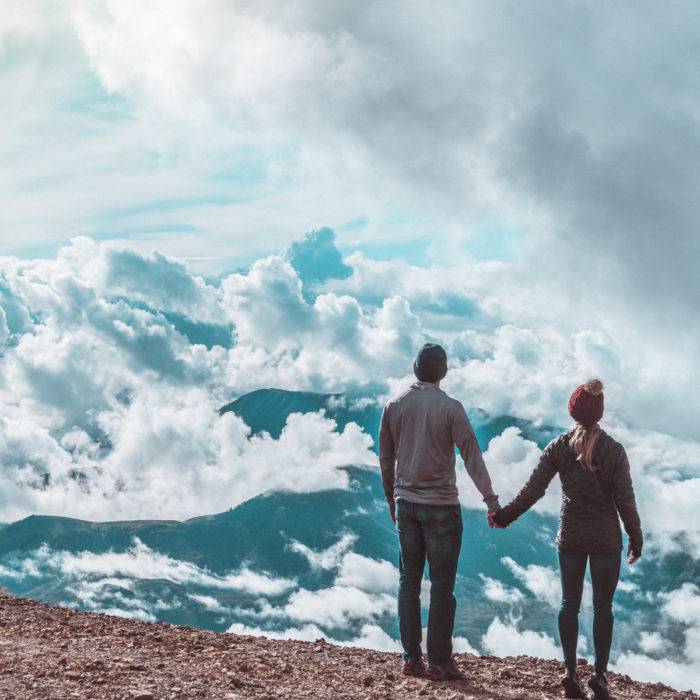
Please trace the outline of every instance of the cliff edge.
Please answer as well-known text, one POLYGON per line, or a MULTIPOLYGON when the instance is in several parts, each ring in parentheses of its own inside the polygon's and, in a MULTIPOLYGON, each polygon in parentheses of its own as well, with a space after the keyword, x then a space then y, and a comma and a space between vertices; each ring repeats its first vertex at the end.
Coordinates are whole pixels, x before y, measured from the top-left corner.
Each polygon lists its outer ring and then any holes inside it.
MULTIPOLYGON (((396 654, 336 646, 322 642, 283 641, 210 632, 163 623, 140 622, 107 615, 81 612, 15 597, 0 591, 0 697, 4 700, 65 700, 76 697, 97 700, 168 700, 258 698, 379 698, 518 699, 563 697, 559 685, 560 663, 522 656, 501 658, 457 654, 458 663, 468 675, 468 682, 438 683, 422 679, 404 678, 400 673, 400 657, 396 654)), ((678 692, 660 684, 637 683, 626 676, 609 674, 616 699, 640 698, 700 700, 693 692, 678 692)), ((588 670, 584 665, 582 675, 587 678, 588 670)))

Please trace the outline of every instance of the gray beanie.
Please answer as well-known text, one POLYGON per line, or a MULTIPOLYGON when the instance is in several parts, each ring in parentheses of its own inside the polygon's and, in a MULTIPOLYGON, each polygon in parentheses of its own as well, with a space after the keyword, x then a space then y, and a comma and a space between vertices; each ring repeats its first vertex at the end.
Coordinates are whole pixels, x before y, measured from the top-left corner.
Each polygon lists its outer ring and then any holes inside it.
POLYGON ((419 351, 413 366, 414 372, 418 380, 426 382, 438 382, 446 376, 447 372, 447 354, 443 347, 437 344, 429 343, 425 343, 419 351))

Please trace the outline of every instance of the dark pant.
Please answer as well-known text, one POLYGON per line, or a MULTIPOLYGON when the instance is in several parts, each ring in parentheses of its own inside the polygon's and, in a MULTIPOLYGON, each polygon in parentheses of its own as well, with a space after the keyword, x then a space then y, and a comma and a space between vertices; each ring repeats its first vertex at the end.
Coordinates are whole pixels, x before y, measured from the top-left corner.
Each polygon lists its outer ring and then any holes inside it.
POLYGON ((427 643, 428 660, 434 662, 443 662, 450 659, 452 652, 452 640, 456 603, 453 593, 463 529, 460 505, 431 505, 414 503, 399 499, 396 508, 396 520, 400 546, 399 570, 400 574, 398 601, 399 626, 404 658, 421 658, 421 623, 420 596, 421 584, 426 558, 428 562, 431 585, 427 643))
POLYGON ((566 668, 571 670, 575 669, 577 657, 576 651, 578 636, 578 615, 582 597, 587 560, 590 558, 590 568, 593 591, 594 620, 593 629, 595 656, 595 667, 597 671, 606 672, 612 638, 614 616, 612 610, 613 598, 619 579, 621 553, 607 554, 589 554, 585 552, 559 550, 562 591, 562 604, 558 618, 560 636, 566 668))

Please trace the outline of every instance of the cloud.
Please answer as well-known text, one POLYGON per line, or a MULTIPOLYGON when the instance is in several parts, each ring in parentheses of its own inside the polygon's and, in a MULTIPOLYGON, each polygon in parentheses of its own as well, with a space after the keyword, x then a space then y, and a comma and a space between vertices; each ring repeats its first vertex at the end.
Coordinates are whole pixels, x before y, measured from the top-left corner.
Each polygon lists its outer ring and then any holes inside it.
POLYGON ((324 634, 316 625, 305 625, 301 627, 288 627, 282 630, 270 630, 249 626, 242 623, 232 623, 226 632, 238 635, 263 636, 273 639, 309 641, 325 638, 324 634))
POLYGON ((288 602, 280 612, 286 617, 297 622, 310 622, 326 628, 345 628, 360 621, 378 621, 394 612, 396 604, 395 596, 386 593, 372 594, 353 586, 335 585, 330 588, 311 591, 302 588, 292 593, 288 602))
POLYGON ((526 655, 548 659, 559 659, 561 655, 561 650, 552 638, 544 632, 537 632, 530 630, 519 630, 515 622, 506 623, 496 616, 481 639, 485 651, 497 656, 511 656, 526 655))
MULTIPOLYGON (((104 284, 115 250, 79 239, 52 261, 1 261, 6 314, 13 331, 10 344, 0 361, 0 383, 3 387, 0 442, 3 446, 1 479, 7 481, 0 498, 0 517, 9 520, 40 511, 89 518, 186 517, 228 508, 269 489, 304 490, 347 486, 347 475, 336 466, 376 463, 371 438, 350 424, 339 434, 334 423, 320 415, 292 416, 278 441, 262 435, 251 439, 247 427, 233 415, 218 416, 218 410, 238 388, 228 380, 228 370, 236 360, 225 347, 191 343, 159 309, 165 301, 154 288, 130 282, 110 291, 104 284), (286 470, 275 469, 277 450, 289 450, 286 470), (181 477, 172 479, 174 468, 181 477)), ((190 276, 182 294, 172 293, 173 300, 190 300, 190 314, 201 307, 204 319, 212 317, 211 303, 224 314, 218 291, 190 276)), ((189 275, 185 268, 157 256, 141 258, 132 252, 126 258, 129 269, 156 264, 178 280, 189 275)), ((262 365, 269 364, 269 357, 259 357, 262 365)), ((253 372, 246 380, 257 382, 253 372)))
MULTIPOLYGON (((292 551, 298 552, 308 560, 312 570, 335 571, 335 584, 360 589, 372 594, 395 594, 399 584, 399 569, 389 561, 370 558, 351 550, 352 546, 358 538, 352 533, 346 533, 335 544, 324 550, 316 551, 296 541, 292 541, 289 547, 292 551)), ((421 602, 424 607, 429 605, 430 583, 425 575, 421 582, 421 602)))
POLYGON ((512 605, 523 601, 524 597, 523 593, 519 590, 515 588, 510 588, 506 586, 499 580, 479 574, 484 584, 484 595, 490 600, 500 603, 504 603, 512 605))
MULTIPOLYGON (((494 491, 500 495, 503 503, 516 495, 526 482, 539 460, 541 451, 535 443, 522 437, 520 429, 516 427, 508 427, 499 435, 491 439, 484 455, 484 459, 494 484, 494 491)), ((533 510, 554 515, 559 513, 561 498, 561 487, 557 478, 551 484, 544 497, 533 506, 533 510)))
POLYGON ((44 575, 51 570, 68 578, 81 580, 91 576, 99 577, 99 582, 91 584, 92 590, 98 590, 106 586, 130 587, 129 580, 156 580, 161 579, 180 584, 198 585, 221 590, 237 590, 256 595, 279 595, 293 588, 297 584, 294 579, 272 577, 264 572, 256 572, 245 566, 221 576, 192 563, 175 559, 150 548, 138 539, 134 537, 133 545, 123 552, 109 551, 104 553, 55 551, 45 545, 13 563, 13 567, 20 571, 22 577, 44 575))
POLYGON ((406 300, 399 296, 386 297, 377 307, 365 310, 354 297, 326 292, 317 296, 313 303, 307 303, 302 293, 302 282, 293 267, 280 256, 271 256, 255 262, 247 273, 230 275, 222 281, 225 310, 236 329, 237 344, 229 353, 227 381, 244 389, 263 384, 280 386, 305 387, 326 391, 357 385, 382 385, 388 377, 404 374, 408 361, 424 338, 419 320, 406 300))
MULTIPOLYGON (((503 557, 501 561, 527 588, 537 599, 545 602, 554 609, 559 609, 561 602, 561 586, 559 574, 551 567, 536 565, 521 566, 510 557, 503 557)), ((590 585, 587 581, 584 585, 586 596, 586 600, 590 599, 590 585)))
POLYGON ((641 632, 639 644, 641 650, 646 653, 660 653, 666 651, 669 647, 669 641, 663 638, 663 636, 658 632, 641 632))
POLYGON ((659 593, 656 597, 661 606, 662 617, 660 624, 661 630, 668 630, 671 636, 676 637, 680 631, 684 640, 681 649, 674 647, 673 642, 660 631, 645 632, 640 636, 639 645, 640 652, 625 651, 615 660, 614 667, 616 671, 632 675, 640 680, 665 683, 677 689, 697 689, 700 684, 700 589, 694 583, 687 582, 672 591, 659 593))
MULTIPOLYGON (((375 463, 368 437, 351 425, 340 435, 320 416, 293 417, 279 441, 248 437, 245 426, 229 415, 220 420, 215 411, 232 396, 262 386, 345 392, 354 400, 376 401, 411 382, 410 363, 417 346, 438 332, 466 346, 452 360, 444 388, 468 406, 554 425, 567 424, 566 401, 571 388, 587 369, 609 371, 606 428, 627 446, 643 519, 680 531, 693 516, 698 443, 635 426, 638 402, 631 395, 638 370, 612 338, 591 330, 566 331, 518 307, 493 305, 496 297, 510 298, 497 273, 482 266, 480 275, 465 281, 457 268, 441 271, 354 256, 345 259, 353 275, 320 283, 314 300, 304 298, 300 275, 283 256, 269 256, 211 286, 175 259, 82 238, 63 248, 54 260, 4 260, 0 263, 6 349, 0 363, 3 415, 0 433, 7 484, 0 508, 7 520, 35 511, 90 517, 184 517, 226 508, 270 488, 310 490, 347 484, 345 474, 333 468, 344 463, 375 463), (450 294, 475 299, 490 311, 473 329, 456 331, 434 309, 450 294), (194 322, 236 327, 231 346, 197 344, 177 328, 173 312, 194 322), (289 470, 272 469, 278 450, 300 457, 289 470), (173 456, 181 467, 181 478, 171 480, 173 456), (157 483, 161 492, 156 513, 151 488, 157 483), (210 486, 223 480, 231 485, 227 490, 210 486)), ((540 456, 537 446, 511 426, 491 441, 485 455, 497 492, 506 499, 521 487, 540 456)), ((481 508, 479 498, 460 467, 457 474, 464 505, 481 508)), ((552 515, 559 509, 557 480, 535 508, 552 515)), ((323 233, 325 255, 338 259, 331 235, 323 233)), ((298 249, 308 251, 313 235, 298 249)))
POLYGON ((398 570, 392 563, 385 560, 375 560, 350 551, 343 557, 336 580, 336 584, 360 588, 365 591, 378 594, 382 593, 395 594, 398 589, 398 570))
POLYGON ((628 652, 620 655, 611 666, 612 670, 629 675, 637 680, 644 682, 660 682, 680 690, 689 690, 700 688, 700 679, 697 672, 697 666, 680 663, 670 658, 652 658, 646 655, 628 652))
MULTIPOLYGON (((510 385, 492 404, 548 416, 583 363, 626 375, 618 394, 639 424, 692 438, 695 428, 691 415, 700 338, 690 319, 699 294, 694 267, 698 210, 691 195, 696 177, 685 154, 698 152, 688 55, 677 52, 694 33, 697 18, 681 7, 630 18, 629 10, 578 6, 553 12, 494 4, 448 2, 437 16, 416 3, 348 13, 340 7, 312 13, 304 3, 265 3, 235 8, 215 0, 172 7, 161 1, 136 9, 100 2, 15 7, 0 31, 3 46, 20 39, 26 49, 5 64, 2 76, 8 87, 2 115, 8 136, 7 183, 0 206, 7 248, 41 256, 77 232, 128 242, 143 253, 154 279, 165 269, 153 249, 222 271, 286 246, 297 232, 332 225, 342 250, 363 250, 365 259, 340 260, 327 232, 304 243, 302 259, 353 276, 326 282, 356 289, 371 278, 364 298, 403 297, 427 329, 438 317, 456 333, 489 327, 495 313, 519 328, 517 345, 489 364, 484 342, 454 345, 473 359, 463 389, 488 397, 488 375, 510 385), (525 322, 534 317, 552 322, 565 345, 577 344, 573 365, 570 352, 529 364, 527 373, 513 371, 511 356, 527 357, 534 338, 556 345, 556 336, 525 322), (491 266, 479 264, 480 240, 514 242, 510 257, 491 266), (373 244, 378 257, 421 260, 421 266, 369 260, 373 244), (652 59, 640 37, 653 36, 657 49, 652 59), (541 39, 553 34, 567 39, 556 47, 541 39)), ((161 284, 173 290, 172 305, 182 306, 182 290, 172 269, 161 284)))
MULTIPOLYGON (((390 562, 366 557, 349 549, 356 538, 345 534, 333 545, 325 550, 315 551, 293 541, 289 548, 305 557, 316 571, 334 571, 334 578, 331 585, 316 589, 299 587, 289 592, 287 599, 282 603, 270 604, 265 597, 259 598, 253 608, 238 607, 234 612, 244 618, 263 621, 266 627, 250 627, 243 624, 235 624, 228 630, 241 632, 245 629, 252 634, 277 635, 281 638, 315 639, 321 637, 338 644, 360 646, 392 651, 401 650, 398 641, 390 637, 383 627, 394 617, 398 584, 398 569, 390 562), (347 635, 354 635, 351 641, 347 641, 347 635)), ((461 649, 472 650, 467 639, 458 638, 455 643, 461 649)), ((424 585, 422 590, 423 602, 427 604, 430 590, 424 585)))
POLYGON ((324 550, 316 551, 298 541, 294 540, 288 545, 290 550, 300 554, 306 558, 313 571, 337 569, 345 555, 355 542, 358 537, 352 533, 345 533, 336 543, 324 550))
POLYGON ((208 611, 216 613, 228 613, 230 612, 229 608, 221 604, 217 599, 212 596, 198 594, 188 593, 188 597, 203 606, 208 611))

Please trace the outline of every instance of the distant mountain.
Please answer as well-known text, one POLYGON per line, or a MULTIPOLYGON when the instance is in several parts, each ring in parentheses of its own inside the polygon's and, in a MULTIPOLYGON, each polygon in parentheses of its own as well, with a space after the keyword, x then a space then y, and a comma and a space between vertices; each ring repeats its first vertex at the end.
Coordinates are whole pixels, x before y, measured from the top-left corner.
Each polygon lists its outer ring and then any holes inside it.
POLYGON ((244 395, 219 409, 221 415, 231 411, 242 418, 254 433, 266 432, 275 438, 279 437, 290 413, 309 413, 324 410, 327 416, 337 422, 341 432, 349 422, 355 422, 377 442, 381 408, 375 402, 359 407, 341 394, 327 394, 307 392, 288 391, 279 389, 260 389, 244 395))
MULTIPOLYGON (((387 513, 378 470, 368 467, 346 467, 350 487, 313 493, 268 492, 230 510, 181 522, 164 520, 93 523, 64 517, 32 516, 0 528, 0 584, 11 592, 49 602, 183 624, 221 631, 235 623, 278 632, 308 624, 294 601, 295 590, 317 595, 314 605, 338 605, 338 597, 357 595, 373 604, 395 595, 391 566, 397 566, 397 536, 387 513), (340 563, 345 552, 357 557, 344 560, 346 579, 368 571, 362 581, 338 590, 340 563)), ((505 534, 487 528, 482 510, 463 509, 464 533, 456 590, 458 609, 455 632, 476 647, 496 616, 507 620, 514 609, 513 600, 485 593, 490 578, 514 598, 519 628, 542 631, 556 639, 557 562, 554 541, 556 518, 529 512, 505 534), (528 567, 530 587, 521 574, 528 567), (506 556, 521 569, 503 563, 506 556)), ((637 649, 640 633, 661 628, 659 593, 676 589, 684 582, 700 580, 700 566, 680 536, 674 553, 663 557, 645 556, 617 593, 615 649, 637 649)), ((324 410, 342 428, 352 420, 376 438, 381 407, 375 404, 355 406, 341 396, 267 389, 242 396, 220 410, 236 412, 255 432, 265 431, 278 437, 290 413, 324 410)), ((504 416, 493 418, 477 411, 469 411, 482 448, 509 425, 517 425, 525 436, 543 446, 555 432, 504 416)), ((347 640, 359 638, 364 622, 351 617, 343 623, 318 623, 332 639, 347 640)), ((398 639, 394 602, 380 607, 373 620, 390 638, 398 639)), ((580 632, 590 639, 590 607, 584 607, 580 632)), ((682 646, 682 630, 665 630, 665 634, 682 646)))
MULTIPOLYGON (((220 408, 220 415, 231 411, 242 418, 255 434, 265 431, 277 439, 280 434, 290 413, 305 413, 322 411, 338 423, 338 429, 342 431, 349 422, 355 422, 372 437, 377 449, 379 428, 382 406, 374 402, 353 401, 341 394, 331 394, 291 391, 279 389, 261 389, 246 394, 220 408)), ((562 431, 558 428, 549 426, 534 427, 531 422, 508 416, 491 417, 478 409, 467 409, 482 449, 486 449, 489 441, 510 426, 517 426, 525 438, 535 441, 541 448, 562 431)))
MULTIPOLYGON (((397 563, 396 535, 386 509, 378 472, 368 468, 349 468, 351 489, 302 494, 284 492, 261 495, 227 512, 184 521, 137 521, 96 523, 62 517, 31 516, 10 525, 0 532, 0 567, 11 568, 11 561, 45 546, 52 552, 89 553, 128 552, 136 537, 150 549, 221 576, 244 565, 255 571, 265 571, 277 577, 296 578, 299 586, 313 591, 332 586, 334 571, 312 571, 307 560, 288 546, 294 540, 317 552, 328 549, 349 533, 356 538, 352 549, 366 557, 397 563)), ((482 582, 480 574, 502 579, 504 572, 500 559, 503 554, 499 534, 486 528, 482 512, 464 509, 464 544, 459 570, 459 598, 470 602, 470 616, 465 615, 460 634, 471 636, 482 633, 497 611, 481 594, 482 582)), ((180 606, 158 611, 158 619, 221 630, 234 622, 254 622, 243 613, 219 623, 221 615, 197 607, 181 594, 212 595, 223 605, 231 605, 232 595, 215 586, 189 584, 178 589, 159 580, 138 579, 140 595, 150 591, 149 600, 165 589, 180 599, 180 606)), ((0 575, 0 583, 10 591, 50 602, 81 606, 80 596, 75 594, 75 581, 53 569, 43 573, 40 566, 36 575, 18 579, 0 575)), ((525 523, 522 540, 508 554, 516 560, 552 565, 552 548, 541 535, 543 528, 551 531, 551 519, 535 515, 525 523)), ((257 595, 234 594, 236 604, 253 603, 257 595)), ((122 591, 116 590, 114 600, 105 598, 102 608, 117 604, 122 591)), ((393 637, 399 635, 393 619, 388 620, 385 628, 393 637)), ((87 579, 100 578, 90 574, 87 579)))

